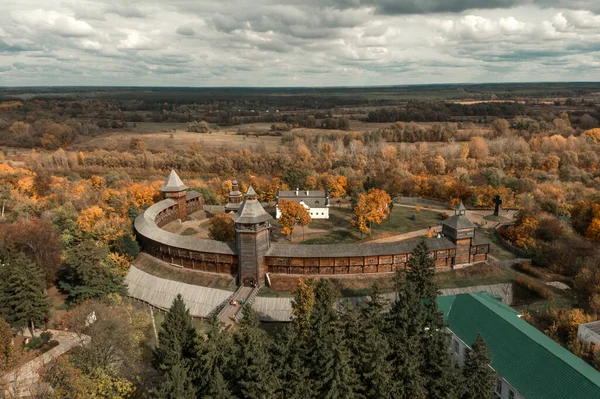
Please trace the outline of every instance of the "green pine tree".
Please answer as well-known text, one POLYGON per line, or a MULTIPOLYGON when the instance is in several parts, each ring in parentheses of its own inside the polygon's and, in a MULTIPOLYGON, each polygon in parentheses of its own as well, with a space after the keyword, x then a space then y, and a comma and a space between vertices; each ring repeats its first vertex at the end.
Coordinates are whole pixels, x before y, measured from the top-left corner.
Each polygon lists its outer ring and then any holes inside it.
POLYGON ((408 262, 408 269, 406 273, 406 279, 407 283, 413 284, 418 298, 423 299, 427 298, 434 299, 438 297, 438 287, 434 280, 435 274, 435 262, 431 255, 425 240, 421 240, 414 249, 408 262))
POLYGON ((59 271, 59 286, 62 291, 68 294, 70 302, 78 302, 92 298, 102 298, 111 293, 116 293, 122 296, 127 295, 127 290, 124 284, 123 276, 120 275, 109 266, 108 257, 108 249, 103 245, 97 242, 88 240, 84 241, 68 251, 66 254, 64 267, 59 271))
POLYGON ((230 383, 234 378, 234 373, 233 369, 235 365, 232 348, 233 344, 230 334, 224 331, 222 323, 214 315, 207 320, 207 326, 205 332, 205 339, 200 348, 199 354, 196 359, 194 370, 194 384, 198 390, 198 398, 233 398, 232 388, 230 383))
POLYGON ((442 314, 437 307, 438 287, 434 280, 435 274, 435 263, 424 240, 422 240, 416 247, 409 261, 409 269, 406 273, 406 283, 413 286, 421 302, 424 333, 421 336, 421 347, 423 358, 421 373, 425 380, 425 386, 430 398, 446 398, 451 399, 458 396, 458 374, 455 369, 448 344, 448 334, 445 329, 445 325, 442 314))
POLYGON ((476 339, 466 357, 463 369, 464 385, 464 392, 461 399, 488 399, 493 398, 496 379, 495 373, 489 366, 491 360, 489 357, 488 350, 484 339, 479 333, 476 339))
POLYGON ((310 329, 305 344, 305 360, 310 371, 310 380, 314 385, 316 397, 332 399, 351 398, 358 398, 362 397, 359 391, 359 382, 351 361, 351 353, 345 338, 344 325, 334 307, 338 294, 329 280, 318 280, 315 286, 315 305, 311 315, 310 329))
POLYGON ((421 302, 412 284, 401 283, 402 279, 399 272, 397 279, 397 299, 393 304, 386 323, 386 333, 390 347, 389 361, 392 368, 393 389, 392 394, 393 398, 410 399, 423 399, 427 397, 425 385, 425 379, 422 374, 423 355, 421 345, 421 341, 424 328, 421 302))
POLYGON ((153 397, 157 399, 196 399, 196 390, 193 385, 189 373, 188 369, 184 366, 182 361, 181 361, 173 364, 173 365, 165 374, 163 380, 156 391, 154 392, 153 397))
POLYGON ((162 372, 167 372, 180 363, 183 367, 191 368, 197 355, 198 335, 196 330, 192 323, 192 318, 183 300, 182 296, 178 293, 166 315, 158 335, 158 345, 153 354, 153 364, 156 369, 162 372))
POLYGON ((35 265, 22 254, 17 252, 6 257, 0 265, 0 308, 0 316, 15 328, 29 328, 32 335, 34 328, 45 322, 50 314, 50 301, 44 292, 45 288, 44 281, 40 272, 35 265))
POLYGON ((294 327, 288 326, 284 331, 277 336, 273 350, 273 354, 272 359, 277 376, 280 382, 279 396, 288 399, 301 399, 315 397, 311 384, 307 383, 310 373, 306 363, 303 360, 302 351, 302 347, 304 343, 303 335, 299 335, 294 327))
POLYGON ((243 308, 243 317, 240 323, 240 327, 233 337, 235 352, 234 385, 234 391, 238 396, 250 399, 264 399, 275 398, 278 387, 278 382, 273 367, 269 353, 270 345, 271 347, 270 338, 265 331, 259 328, 258 316, 249 305, 243 308))
POLYGON ((360 310, 361 318, 358 341, 360 343, 356 357, 357 363, 356 369, 360 379, 361 392, 368 398, 372 398, 391 399, 393 390, 392 375, 392 370, 390 364, 387 360, 390 355, 390 349, 388 341, 384 331, 385 327, 385 319, 384 312, 386 307, 386 303, 381 296, 378 285, 374 284, 371 291, 370 298, 366 305, 360 310))

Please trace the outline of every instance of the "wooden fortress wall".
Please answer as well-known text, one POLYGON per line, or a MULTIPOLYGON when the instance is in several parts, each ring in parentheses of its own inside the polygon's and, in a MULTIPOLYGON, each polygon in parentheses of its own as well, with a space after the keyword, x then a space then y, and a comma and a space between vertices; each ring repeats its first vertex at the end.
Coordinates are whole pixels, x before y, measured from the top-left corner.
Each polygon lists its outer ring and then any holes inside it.
MULTIPOLYGON (((157 258, 169 263, 186 268, 208 272, 229 274, 233 275, 237 273, 238 259, 236 255, 221 254, 188 250, 179 248, 161 243, 138 234, 138 239, 141 241, 144 251, 157 258)), ((161 227, 173 221, 178 219, 177 203, 159 213, 155 219, 157 226, 161 227)), ((202 208, 202 203, 198 197, 187 202, 188 215, 202 208)))
MULTIPOLYGON (((264 257, 265 272, 279 274, 310 275, 337 275, 383 273, 387 273, 406 268, 410 254, 396 254, 394 255, 385 255, 350 257, 323 257, 319 258, 307 257, 278 257, 268 256, 264 257)), ((237 255, 221 254, 188 250, 167 245, 142 236, 138 236, 145 251, 155 257, 172 264, 191 269, 214 273, 221 273, 235 275, 238 271, 239 260, 237 255)), ((431 253, 435 261, 436 269, 441 270, 449 270, 453 265, 468 264, 487 260, 487 255, 489 251, 489 244, 474 246, 469 244, 469 239, 457 241, 457 248, 434 251, 431 253)), ((155 220, 158 227, 162 227, 170 222, 178 219, 177 203, 159 213, 155 220)), ((198 198, 187 201, 188 214, 195 212, 203 206, 198 198)), ((259 278, 263 277, 261 272, 259 278)))
MULTIPOLYGON (((399 254, 395 255, 364 256, 360 257, 334 257, 312 258, 274 257, 266 256, 265 263, 269 273, 282 274, 325 274, 329 275, 346 274, 387 273, 406 268, 410 254, 399 254)), ((452 259, 455 255, 455 249, 432 251, 435 262, 436 268, 442 270, 446 270, 450 268, 452 264, 452 259)))

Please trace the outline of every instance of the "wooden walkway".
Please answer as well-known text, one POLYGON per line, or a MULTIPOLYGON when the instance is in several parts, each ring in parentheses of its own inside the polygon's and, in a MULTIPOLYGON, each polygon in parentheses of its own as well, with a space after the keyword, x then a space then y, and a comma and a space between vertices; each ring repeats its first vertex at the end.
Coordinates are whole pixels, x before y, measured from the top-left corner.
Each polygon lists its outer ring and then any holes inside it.
MULTIPOLYGON (((246 304, 247 300, 257 313, 261 321, 282 322, 287 322, 291 320, 292 312, 292 297, 256 297, 257 291, 250 287, 241 287, 235 292, 204 287, 167 280, 146 273, 132 266, 126 278, 129 288, 129 296, 143 301, 153 306, 166 310, 170 308, 172 301, 178 293, 181 293, 186 304, 190 310, 190 314, 195 317, 206 317, 225 303, 224 307, 218 313, 219 319, 227 325, 232 325, 241 314, 241 307, 229 304, 234 300, 242 299, 246 304)), ((511 305, 513 297, 512 284, 508 283, 485 285, 446 289, 441 290, 441 295, 452 295, 461 293, 484 292, 502 296, 504 303, 511 305)), ((359 306, 367 300, 366 296, 342 298, 338 301, 337 306, 341 306, 343 302, 348 302, 355 306, 359 306)), ((395 299, 395 293, 388 293, 383 296, 391 302, 395 299)))
POLYGON ((158 308, 165 310, 169 309, 177 294, 181 294, 192 315, 196 317, 206 317, 233 294, 231 291, 211 288, 178 282, 157 277, 142 271, 132 265, 125 279, 128 286, 129 296, 138 299, 158 308))
POLYGON ((226 327, 231 325, 235 323, 242 309, 248 302, 254 290, 252 287, 240 286, 235 293, 218 314, 218 319, 225 324, 226 327), (238 301, 242 301, 244 306, 241 306, 238 301), (237 306, 233 303, 238 303, 237 306))

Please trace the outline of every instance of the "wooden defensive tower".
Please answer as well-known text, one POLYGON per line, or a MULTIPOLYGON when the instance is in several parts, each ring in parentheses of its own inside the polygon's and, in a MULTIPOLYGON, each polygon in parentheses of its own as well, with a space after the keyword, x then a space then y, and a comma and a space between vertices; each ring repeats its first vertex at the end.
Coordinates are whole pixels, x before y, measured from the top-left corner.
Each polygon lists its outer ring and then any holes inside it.
POLYGON ((270 221, 273 217, 266 212, 258 200, 258 196, 254 189, 250 186, 247 191, 246 196, 238 211, 232 215, 234 222, 236 238, 236 245, 238 253, 238 284, 247 286, 254 285, 263 286, 265 283, 266 268, 264 258, 270 246, 270 221))
POLYGON ((160 191, 164 194, 165 199, 172 199, 177 202, 177 216, 182 222, 187 220, 186 193, 188 188, 182 181, 173 169, 168 176, 164 184, 160 187, 160 191))

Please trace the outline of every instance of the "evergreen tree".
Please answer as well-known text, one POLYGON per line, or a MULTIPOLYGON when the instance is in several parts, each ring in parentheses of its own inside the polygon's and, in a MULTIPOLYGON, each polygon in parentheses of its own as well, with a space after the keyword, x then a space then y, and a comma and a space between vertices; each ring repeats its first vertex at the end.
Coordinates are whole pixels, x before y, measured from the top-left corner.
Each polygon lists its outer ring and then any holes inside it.
POLYGON ((111 293, 116 293, 122 296, 126 295, 127 291, 123 281, 123 277, 110 267, 107 260, 108 252, 107 248, 103 245, 94 241, 84 241, 67 252, 64 266, 59 272, 59 286, 62 291, 68 294, 70 301, 78 302, 92 298, 102 298, 111 293))
POLYGON ((289 326, 276 338, 272 357, 280 385, 279 396, 288 399, 301 399, 315 397, 311 384, 307 383, 310 373, 310 371, 303 359, 303 353, 301 349, 304 342, 303 336, 298 336, 294 327, 289 326))
POLYGON ((434 280, 435 274, 435 262, 431 255, 425 240, 421 240, 414 249, 408 262, 408 269, 406 273, 406 282, 413 285, 418 298, 423 299, 427 298, 434 299, 438 297, 438 288, 434 280))
POLYGON ((424 331, 421 337, 421 346, 423 357, 421 373, 425 380, 425 386, 428 392, 428 397, 437 398, 454 398, 458 395, 457 382, 458 374, 454 367, 450 351, 448 347, 448 337, 442 315, 437 306, 438 287, 434 280, 435 274, 435 264, 426 243, 423 239, 416 247, 408 263, 409 269, 406 273, 406 284, 413 285, 422 307, 423 327, 424 331))
POLYGON ((50 303, 44 291, 45 287, 43 278, 37 267, 22 254, 18 252, 12 252, 6 255, 0 266, 0 316, 15 328, 29 328, 32 334, 36 326, 45 322, 50 315, 50 303))
POLYGON ((479 334, 466 357, 463 369, 464 382, 464 392, 461 399, 489 399, 493 398, 496 378, 494 371, 489 366, 491 359, 489 358, 488 351, 484 338, 479 334))
POLYGON ((184 366, 182 360, 173 364, 173 366, 166 372, 163 380, 156 391, 154 393, 154 398, 159 399, 196 399, 196 391, 191 380, 188 369, 184 366))
POLYGON ((278 387, 278 383, 269 354, 270 339, 264 330, 259 329, 258 315, 254 312, 250 306, 243 307, 243 317, 240 323, 240 328, 234 335, 233 339, 235 347, 235 366, 233 370, 234 374, 234 391, 238 396, 250 399, 264 399, 275 398, 278 387))
POLYGON ((384 332, 385 324, 384 312, 386 303, 381 296, 378 285, 374 284, 371 291, 370 299, 360 312, 362 317, 359 326, 359 334, 358 341, 360 345, 358 349, 356 369, 360 379, 361 391, 366 398, 374 398, 389 399, 393 398, 392 394, 393 388, 391 367, 387 360, 390 355, 390 350, 387 338, 384 332))
POLYGON ((194 384, 198 391, 198 398, 208 398, 219 399, 234 398, 231 387, 228 381, 233 381, 234 377, 234 373, 232 369, 235 365, 232 357, 233 353, 232 349, 233 343, 229 334, 223 331, 223 326, 214 315, 208 319, 205 335, 205 340, 200 348, 199 355, 197 356, 194 371, 194 384))
POLYGON ((401 283, 402 277, 399 271, 397 278, 397 297, 388 316, 386 331, 390 348, 389 361, 392 368, 392 379, 394 383, 392 394, 393 398, 410 399, 423 399, 427 397, 424 378, 421 373, 423 361, 421 342, 424 328, 421 302, 412 284, 401 283))
POLYGON ((158 345, 153 354, 153 364, 156 369, 162 372, 167 372, 178 364, 189 369, 192 365, 194 360, 197 355, 198 335, 196 330, 192 323, 192 318, 182 297, 179 293, 172 303, 170 310, 166 315, 158 335, 158 345))
POLYGON ((357 376, 351 362, 351 354, 344 335, 343 324, 334 308, 335 302, 338 296, 330 281, 324 279, 318 281, 315 285, 315 305, 311 315, 311 327, 305 344, 306 355, 312 383, 317 397, 330 399, 353 398, 360 398, 357 376))

